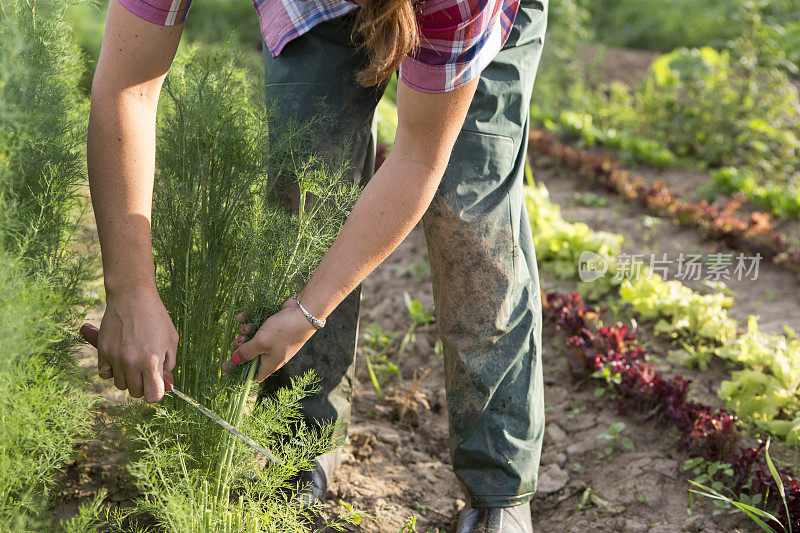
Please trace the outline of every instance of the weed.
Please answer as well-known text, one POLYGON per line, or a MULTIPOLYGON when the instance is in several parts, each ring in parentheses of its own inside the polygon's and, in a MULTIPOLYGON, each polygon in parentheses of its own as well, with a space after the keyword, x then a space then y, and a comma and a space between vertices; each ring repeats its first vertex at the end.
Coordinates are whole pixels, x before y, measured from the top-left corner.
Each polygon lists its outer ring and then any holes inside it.
POLYGON ((567 419, 570 421, 576 421, 582 410, 581 407, 576 407, 572 409, 567 413, 567 419))
POLYGON ((631 486, 621 488, 619 493, 632 493, 634 501, 641 504, 645 504, 649 502, 649 497, 645 494, 641 493, 636 485, 629 485, 631 486))
POLYGON ((416 527, 417 517, 412 514, 406 521, 399 533, 416 533, 416 527))
POLYGON ((443 357, 443 353, 444 349, 442 340, 441 339, 437 339, 434 344, 434 353, 437 358, 442 359, 443 357))
POLYGON ((604 449, 597 453, 597 459, 604 459, 610 457, 617 447, 618 445, 627 450, 634 450, 635 446, 633 442, 630 438, 622 438, 622 433, 626 427, 624 422, 615 422, 610 425, 607 431, 598 435, 597 438, 608 442, 604 449))
POLYGON ((429 324, 434 320, 432 309, 424 307, 420 301, 416 299, 411 299, 408 293, 404 293, 404 302, 411 320, 409 327, 402 339, 397 354, 397 362, 401 360, 409 344, 411 344, 417 350, 416 332, 418 327, 429 324))
POLYGON ((408 268, 408 272, 414 277, 419 279, 423 279, 430 276, 430 266, 428 258, 428 252, 426 248, 423 252, 423 257, 417 264, 413 266, 408 268))
POLYGON ((399 370, 395 363, 388 360, 387 353, 396 338, 395 334, 385 332, 376 324, 368 324, 365 329, 362 346, 366 359, 365 359, 372 384, 379 398, 383 401, 384 395, 381 387, 385 384, 391 376, 399 376, 399 370))

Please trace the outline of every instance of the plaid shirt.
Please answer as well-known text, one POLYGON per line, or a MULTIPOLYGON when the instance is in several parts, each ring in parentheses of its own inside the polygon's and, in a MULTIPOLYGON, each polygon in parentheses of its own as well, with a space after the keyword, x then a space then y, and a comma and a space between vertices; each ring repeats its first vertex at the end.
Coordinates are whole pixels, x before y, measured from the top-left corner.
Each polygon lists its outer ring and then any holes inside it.
MULTIPOLYGON (((520 0, 423 0, 417 8, 417 19, 420 31, 420 46, 403 60, 400 70, 400 78, 410 87, 422 92, 437 93, 450 91, 474 79, 493 60, 504 44, 512 27, 520 0)), ((277 56, 288 42, 307 32, 319 23, 334 19, 356 9, 357 5, 346 0, 253 0, 265 42, 273 56, 277 56)), ((174 25, 184 22, 193 0, 119 0, 129 11, 146 20, 161 25, 174 25)))

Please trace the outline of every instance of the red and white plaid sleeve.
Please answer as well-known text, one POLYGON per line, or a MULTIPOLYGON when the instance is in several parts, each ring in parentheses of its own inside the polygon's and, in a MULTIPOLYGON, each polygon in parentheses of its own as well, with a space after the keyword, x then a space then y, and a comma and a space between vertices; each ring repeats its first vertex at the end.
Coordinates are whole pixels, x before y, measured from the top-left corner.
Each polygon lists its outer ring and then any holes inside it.
POLYGON ((400 79, 409 86, 421 92, 432 93, 447 92, 467 83, 479 75, 501 50, 509 35, 519 6, 519 0, 429 0, 418 8, 417 18, 420 29, 420 47, 405 58, 400 69, 400 79))
POLYGON ((192 0, 118 0, 126 9, 143 19, 156 24, 168 26, 172 26, 184 22, 192 3, 192 0))

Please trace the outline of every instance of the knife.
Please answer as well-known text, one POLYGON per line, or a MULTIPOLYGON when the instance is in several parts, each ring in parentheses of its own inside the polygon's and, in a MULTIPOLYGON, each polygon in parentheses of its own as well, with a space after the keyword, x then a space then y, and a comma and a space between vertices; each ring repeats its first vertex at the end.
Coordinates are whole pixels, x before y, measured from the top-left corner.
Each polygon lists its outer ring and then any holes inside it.
MULTIPOLYGON (((234 436, 271 461, 281 465, 283 461, 277 457, 266 448, 255 441, 237 429, 218 415, 201 404, 196 400, 190 396, 184 393, 172 385, 172 380, 171 373, 165 373, 165 380, 173 387, 171 392, 183 400, 234 436)), ((97 348, 99 329, 93 325, 85 322, 79 331, 84 340, 93 347, 97 348)))

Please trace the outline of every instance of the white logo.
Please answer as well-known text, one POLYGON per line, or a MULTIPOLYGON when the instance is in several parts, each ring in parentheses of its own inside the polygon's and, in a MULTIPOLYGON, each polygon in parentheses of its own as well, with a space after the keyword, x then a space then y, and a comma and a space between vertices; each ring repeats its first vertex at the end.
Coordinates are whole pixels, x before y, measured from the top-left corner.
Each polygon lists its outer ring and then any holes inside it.
POLYGON ((594 252, 590 251, 584 251, 579 255, 578 266, 578 272, 580 280, 584 282, 589 282, 602 278, 608 268, 608 264, 605 258, 594 252))

